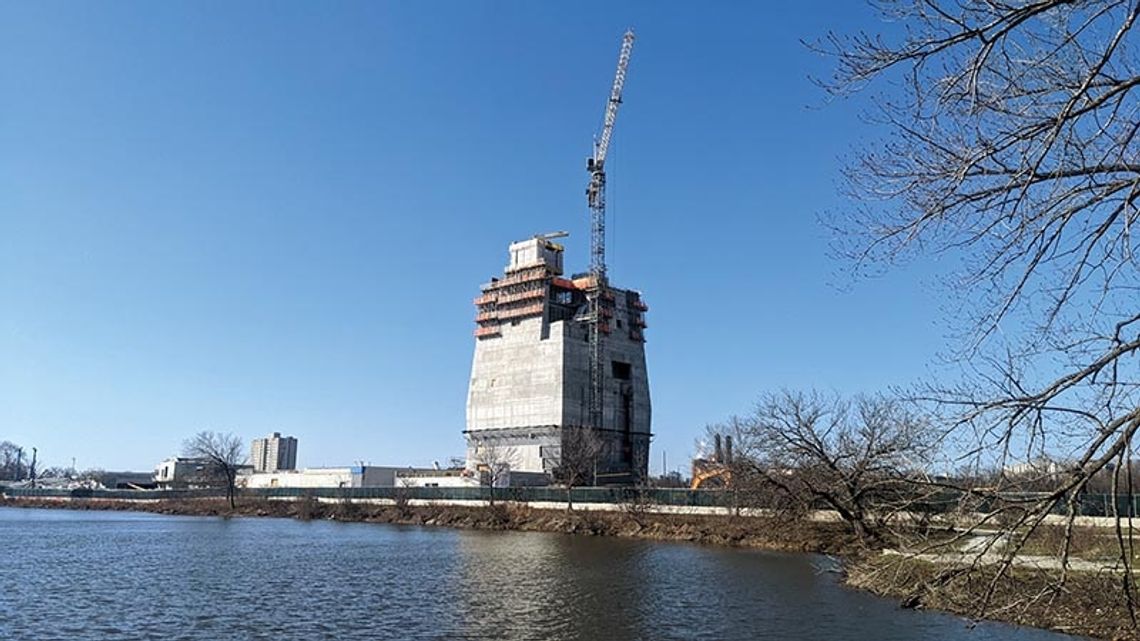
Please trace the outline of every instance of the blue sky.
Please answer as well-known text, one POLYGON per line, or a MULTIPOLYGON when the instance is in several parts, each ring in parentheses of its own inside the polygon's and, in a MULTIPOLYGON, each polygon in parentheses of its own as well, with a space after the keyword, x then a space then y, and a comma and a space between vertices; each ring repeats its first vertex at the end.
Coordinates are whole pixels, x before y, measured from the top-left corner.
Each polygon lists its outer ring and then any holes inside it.
POLYGON ((428 463, 462 453, 465 393, 473 346, 472 299, 481 283, 502 269, 510 240, 566 228, 569 269, 584 270, 588 256, 584 161, 603 112, 622 31, 633 25, 638 35, 610 161, 610 273, 615 285, 640 289, 651 306, 647 345, 654 410, 652 468, 684 466, 704 424, 747 409, 760 392, 786 386, 870 392, 923 377, 943 344, 945 314, 930 276, 909 268, 850 285, 827 252, 828 236, 816 216, 844 206, 836 186, 843 157, 875 136, 860 120, 857 100, 828 104, 808 76, 826 74, 829 63, 799 43, 833 30, 879 29, 870 7, 846 2, 699 4, 512 2, 0 3, 0 374, 0 438, 38 447, 45 464, 148 469, 200 429, 230 430, 248 439, 275 430, 298 436, 300 465, 428 463))

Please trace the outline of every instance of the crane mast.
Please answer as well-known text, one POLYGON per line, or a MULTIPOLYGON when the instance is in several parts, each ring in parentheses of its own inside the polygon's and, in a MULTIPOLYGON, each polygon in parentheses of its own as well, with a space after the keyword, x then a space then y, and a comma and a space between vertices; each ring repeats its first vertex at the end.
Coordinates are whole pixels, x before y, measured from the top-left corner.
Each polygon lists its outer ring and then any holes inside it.
POLYGON ((605 311, 607 284, 605 253, 605 220, 606 206, 605 197, 606 185, 605 162, 614 128, 634 39, 633 31, 628 29, 623 38, 611 92, 606 108, 601 132, 595 141, 592 156, 587 159, 587 167, 590 177, 586 192, 590 211, 591 231, 590 286, 587 292, 589 328, 589 362, 591 385, 589 400, 589 412, 590 428, 603 429, 604 369, 603 365, 604 335, 608 330, 605 311))

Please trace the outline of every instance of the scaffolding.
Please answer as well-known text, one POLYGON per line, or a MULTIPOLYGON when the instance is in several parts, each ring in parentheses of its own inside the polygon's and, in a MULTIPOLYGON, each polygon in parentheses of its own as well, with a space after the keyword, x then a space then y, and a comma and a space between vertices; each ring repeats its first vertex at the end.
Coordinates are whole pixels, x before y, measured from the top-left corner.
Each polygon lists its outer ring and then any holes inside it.
POLYGON ((482 293, 474 299, 476 310, 475 322, 478 324, 474 334, 479 339, 501 336, 501 322, 544 315, 551 282, 555 276, 552 269, 544 264, 509 270, 502 279, 495 279, 482 287, 482 293))

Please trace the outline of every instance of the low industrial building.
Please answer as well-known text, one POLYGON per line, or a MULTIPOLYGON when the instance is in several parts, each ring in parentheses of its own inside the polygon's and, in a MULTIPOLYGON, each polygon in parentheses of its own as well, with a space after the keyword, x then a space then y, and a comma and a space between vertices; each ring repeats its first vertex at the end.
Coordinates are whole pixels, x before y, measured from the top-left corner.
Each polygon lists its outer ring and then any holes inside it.
POLYGON ((156 468, 153 477, 154 483, 161 489, 181 489, 204 486, 209 484, 210 470, 210 463, 208 459, 187 457, 172 457, 162 461, 156 468))
POLYGON ((157 487, 153 473, 124 471, 122 472, 106 471, 99 474, 95 479, 104 487, 114 489, 153 489, 157 487))
POLYGON ((323 467, 250 474, 239 477, 238 484, 248 488, 339 488, 378 487, 392 487, 396 485, 396 472, 402 468, 387 466, 348 466, 346 467, 323 467))
MULTIPOLYGON (((490 483, 477 472, 461 468, 444 469, 385 466, 353 466, 349 467, 324 467, 264 473, 247 473, 238 477, 238 486, 252 489, 265 488, 358 488, 381 487, 474 487, 490 483)), ((500 486, 545 485, 549 480, 546 475, 522 472, 512 472, 500 479, 500 486)))

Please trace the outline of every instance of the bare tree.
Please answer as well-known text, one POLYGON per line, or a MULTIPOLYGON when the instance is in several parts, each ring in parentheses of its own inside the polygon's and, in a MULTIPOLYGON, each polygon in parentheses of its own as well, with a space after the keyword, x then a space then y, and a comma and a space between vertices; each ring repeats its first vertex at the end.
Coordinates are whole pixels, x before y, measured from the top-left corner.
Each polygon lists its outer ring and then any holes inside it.
POLYGON ((202 459, 207 462, 208 471, 216 475, 224 484, 228 501, 231 509, 235 507, 235 489, 237 472, 246 461, 244 446, 242 440, 235 435, 209 431, 202 431, 184 443, 184 455, 202 459))
POLYGON ((704 454, 693 461, 693 488, 723 488, 730 493, 734 514, 746 508, 763 508, 776 518, 795 520, 803 517, 811 502, 784 492, 767 480, 757 463, 764 458, 767 444, 755 428, 755 417, 734 415, 722 422, 706 426, 704 438, 697 443, 697 449, 704 454))
POLYGON ((649 487, 664 489, 687 489, 689 486, 689 480, 684 477, 679 471, 670 471, 656 477, 649 478, 649 487))
POLYGON ((785 496, 808 507, 833 509, 851 528, 860 541, 869 542, 879 538, 892 516, 913 504, 921 492, 916 492, 915 480, 919 479, 933 449, 929 424, 905 409, 900 401, 882 396, 859 396, 850 401, 834 395, 785 391, 763 396, 751 418, 741 422, 740 436, 747 447, 736 455, 738 468, 749 469, 758 479, 782 492, 785 496))
POLYGON ((24 462, 23 448, 9 441, 4 441, 0 443, 0 480, 18 481, 26 477, 27 467, 24 462))
POLYGON ((38 472, 38 477, 41 479, 54 479, 71 478, 73 475, 73 471, 71 468, 59 466, 52 466, 43 469, 42 471, 38 472))
MULTIPOLYGON (((948 440, 960 454, 955 463, 981 469, 1006 469, 1010 463, 1052 455, 1072 462, 1054 478, 1044 497, 1002 502, 1002 474, 992 487, 961 486, 965 496, 995 500, 980 523, 1004 514, 1008 543, 979 608, 982 612, 1021 548, 1059 504, 1068 513, 1067 535, 1060 547, 1059 589, 1068 577, 1071 535, 1081 492, 1109 464, 1127 470, 1140 420, 1140 375, 1134 359, 1140 349, 1140 281, 1132 237, 1140 212, 1140 66, 1135 31, 1140 5, 1133 0, 990 0, 981 2, 927 1, 881 3, 884 15, 902 26, 893 35, 831 35, 818 47, 836 56, 836 75, 824 85, 838 96, 874 85, 884 88, 868 115, 889 133, 885 144, 860 155, 846 173, 847 184, 858 205, 829 219, 858 269, 883 266, 899 259, 937 255, 961 265, 950 289, 963 297, 955 312, 963 319, 962 382, 951 386, 933 384, 915 395, 944 413, 948 440)), ((1135 622, 1130 520, 1117 526, 1123 590, 1135 622)), ((1120 487, 1132 492, 1132 474, 1125 474, 1120 487)))
POLYGON ((599 461, 605 449, 605 444, 597 430, 586 427, 572 427, 563 429, 560 462, 555 474, 555 479, 565 485, 567 492, 567 501, 568 509, 573 509, 572 492, 574 487, 589 482, 595 486, 599 461))
POLYGON ((504 444, 494 437, 485 437, 474 445, 474 455, 472 460, 483 484, 489 486, 489 503, 494 506, 496 495, 496 489, 509 485, 511 467, 517 465, 519 456, 517 448, 504 444))
POLYGON ((87 468, 89 469, 77 473, 75 479, 83 481, 87 481, 99 487, 105 487, 109 480, 107 472, 100 468, 87 468))

